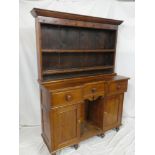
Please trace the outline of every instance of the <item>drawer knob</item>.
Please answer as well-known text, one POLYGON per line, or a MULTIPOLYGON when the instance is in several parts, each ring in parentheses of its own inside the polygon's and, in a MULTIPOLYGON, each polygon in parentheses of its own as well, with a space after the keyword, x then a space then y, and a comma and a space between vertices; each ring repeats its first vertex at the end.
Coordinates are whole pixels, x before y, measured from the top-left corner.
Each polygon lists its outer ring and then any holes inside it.
POLYGON ((105 112, 104 111, 104 115, 107 115, 109 113, 105 112))
POLYGON ((67 101, 71 101, 72 100, 72 96, 68 94, 67 96, 66 94, 66 99, 67 101))
POLYGON ((92 93, 95 93, 97 89, 96 88, 92 88, 91 92, 92 90, 92 93))
POLYGON ((117 89, 120 89, 121 87, 121 85, 117 85, 117 89))
POLYGON ((81 123, 81 120, 78 120, 78 123, 81 123))

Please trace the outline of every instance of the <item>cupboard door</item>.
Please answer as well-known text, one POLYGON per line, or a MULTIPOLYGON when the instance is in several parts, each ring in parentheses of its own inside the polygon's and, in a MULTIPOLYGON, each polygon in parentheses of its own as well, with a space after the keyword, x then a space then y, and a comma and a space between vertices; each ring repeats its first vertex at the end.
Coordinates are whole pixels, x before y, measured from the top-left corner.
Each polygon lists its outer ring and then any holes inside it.
POLYGON ((80 111, 79 104, 75 104, 77 105, 71 105, 54 109, 53 108, 51 112, 52 116, 52 127, 53 131, 51 132, 55 133, 53 135, 53 141, 52 141, 54 144, 54 150, 60 148, 71 145, 78 143, 79 138, 80 134, 80 126, 79 122, 80 116, 80 111))
POLYGON ((123 102, 123 98, 124 94, 117 94, 119 95, 112 96, 105 98, 104 109, 104 129, 105 131, 116 127, 120 125, 121 124, 122 112, 123 102))

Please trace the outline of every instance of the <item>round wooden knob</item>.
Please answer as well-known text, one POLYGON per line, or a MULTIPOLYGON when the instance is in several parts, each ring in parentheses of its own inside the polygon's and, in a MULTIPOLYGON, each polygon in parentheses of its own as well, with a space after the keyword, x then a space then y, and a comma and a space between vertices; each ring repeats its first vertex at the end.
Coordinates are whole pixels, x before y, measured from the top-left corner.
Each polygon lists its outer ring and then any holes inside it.
POLYGON ((121 87, 121 85, 117 85, 117 89, 120 89, 121 87))
POLYGON ((78 120, 78 123, 81 123, 81 120, 78 120))
POLYGON ((104 111, 104 115, 107 115, 109 113, 105 112, 104 111))
POLYGON ((92 93, 95 93, 97 89, 96 88, 92 88, 91 92, 92 90, 92 93))
POLYGON ((68 94, 67 96, 66 94, 66 99, 67 101, 71 101, 72 100, 72 96, 68 94))

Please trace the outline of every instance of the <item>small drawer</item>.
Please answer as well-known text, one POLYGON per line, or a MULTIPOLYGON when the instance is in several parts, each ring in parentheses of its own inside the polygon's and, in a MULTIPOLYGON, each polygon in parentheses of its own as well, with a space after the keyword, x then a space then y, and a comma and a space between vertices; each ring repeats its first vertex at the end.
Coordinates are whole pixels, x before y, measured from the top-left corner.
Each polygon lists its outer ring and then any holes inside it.
POLYGON ((84 90, 83 91, 84 93, 84 97, 85 99, 90 97, 93 96, 97 96, 95 95, 102 96, 103 96, 104 92, 104 83, 102 80, 101 82, 89 83, 84 86, 84 90))
POLYGON ((51 98, 51 102, 52 106, 59 106, 67 104, 77 103, 81 101, 82 99, 82 95, 81 88, 76 88, 78 89, 71 89, 63 91, 53 92, 51 98))
POLYGON ((112 81, 114 82, 110 82, 108 89, 108 92, 111 93, 123 92, 127 91, 127 81, 112 81))

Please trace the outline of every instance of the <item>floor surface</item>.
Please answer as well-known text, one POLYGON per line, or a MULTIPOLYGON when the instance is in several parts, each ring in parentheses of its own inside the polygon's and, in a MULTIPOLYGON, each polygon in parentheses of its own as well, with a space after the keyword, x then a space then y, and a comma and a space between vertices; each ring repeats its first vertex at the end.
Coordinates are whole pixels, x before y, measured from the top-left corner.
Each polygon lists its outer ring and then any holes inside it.
MULTIPOLYGON (((134 150, 135 145, 134 136, 135 136, 134 131, 134 119, 132 118, 125 118, 119 131, 119 132, 114 131, 116 130, 111 130, 105 133, 105 137, 103 139, 99 137, 96 136, 84 141, 80 143, 80 147, 76 151, 73 147, 68 147, 58 152, 57 155, 134 155, 134 150)), ((41 134, 41 130, 40 126, 36 126, 32 127, 21 127, 20 130, 20 155, 50 155, 50 154, 40 135, 41 134)))

